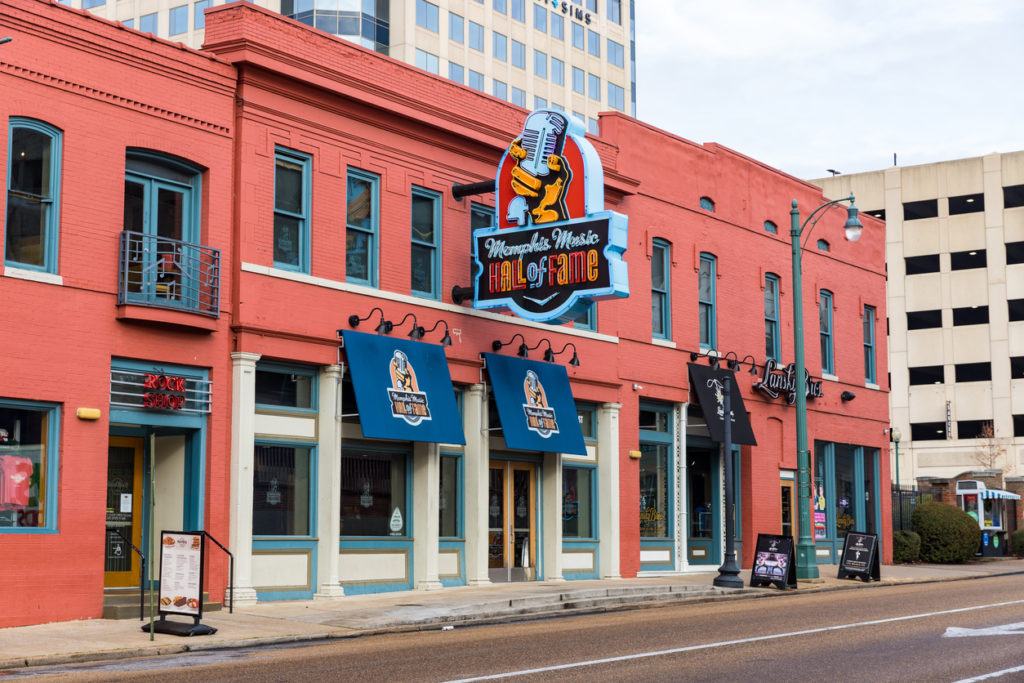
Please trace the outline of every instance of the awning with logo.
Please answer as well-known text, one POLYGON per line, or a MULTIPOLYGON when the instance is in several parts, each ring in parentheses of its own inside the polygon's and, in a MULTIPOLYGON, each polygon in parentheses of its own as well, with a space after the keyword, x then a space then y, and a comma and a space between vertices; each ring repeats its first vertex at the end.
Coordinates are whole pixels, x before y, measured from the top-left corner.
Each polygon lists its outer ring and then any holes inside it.
POLYGON ((506 445, 515 449, 585 455, 586 450, 573 397, 565 368, 560 365, 508 356, 485 353, 484 358, 493 389, 506 445))
POLYGON ((435 344, 345 330, 343 334, 343 343, 353 384, 363 435, 368 438, 459 444, 465 444, 464 432, 443 347, 435 344))
POLYGON ((1020 495, 1007 491, 999 489, 989 489, 987 488, 980 491, 982 499, 997 499, 1018 500, 1022 499, 1020 495))
POLYGON ((731 439, 733 444, 757 445, 734 372, 730 370, 690 363, 688 367, 692 385, 695 390, 706 420, 711 439, 720 443, 724 442, 725 423, 724 418, 724 396, 722 392, 724 380, 728 376, 730 383, 730 406, 732 415, 731 430, 731 439))

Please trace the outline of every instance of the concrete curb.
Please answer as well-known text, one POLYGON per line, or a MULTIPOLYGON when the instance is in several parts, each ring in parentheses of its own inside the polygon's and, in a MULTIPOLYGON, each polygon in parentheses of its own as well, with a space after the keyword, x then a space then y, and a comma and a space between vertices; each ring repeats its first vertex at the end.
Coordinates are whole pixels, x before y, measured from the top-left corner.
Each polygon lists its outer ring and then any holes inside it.
POLYGON ((825 578, 815 582, 800 581, 795 590, 772 588, 720 588, 704 585, 677 585, 581 590, 489 601, 459 608, 462 612, 428 616, 415 621, 383 626, 356 628, 332 624, 324 624, 333 630, 317 633, 257 637, 223 641, 188 640, 182 643, 129 647, 123 649, 41 655, 0 660, 0 670, 65 665, 171 655, 193 652, 236 649, 298 643, 314 643, 387 634, 435 630, 446 626, 469 627, 646 609, 654 609, 689 604, 790 596, 833 591, 915 584, 941 583, 991 577, 1024 574, 1024 570, 1015 569, 1006 571, 984 572, 937 577, 884 578, 880 581, 866 583, 856 579, 838 583, 825 578))

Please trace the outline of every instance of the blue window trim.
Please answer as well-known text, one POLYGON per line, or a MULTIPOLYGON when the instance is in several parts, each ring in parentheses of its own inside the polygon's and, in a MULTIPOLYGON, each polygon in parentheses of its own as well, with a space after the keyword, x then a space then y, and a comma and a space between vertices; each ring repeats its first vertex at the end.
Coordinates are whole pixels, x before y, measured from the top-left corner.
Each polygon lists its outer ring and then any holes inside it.
POLYGON ((319 373, 317 369, 309 366, 293 365, 268 361, 258 361, 256 365, 256 372, 268 372, 280 374, 309 376, 312 380, 310 385, 311 397, 311 408, 300 408, 273 404, 255 403, 256 410, 283 411, 307 414, 317 414, 319 410, 318 402, 319 386, 318 388, 319 373))
POLYGON ((15 399, 0 398, 0 407, 23 410, 47 411, 47 448, 45 453, 47 474, 46 491, 39 494, 45 495, 44 509, 46 524, 40 527, 0 527, 0 534, 58 534, 59 527, 58 523, 59 503, 58 499, 60 472, 60 441, 61 405, 52 403, 15 399))
MULTIPOLYGON (((141 148, 131 148, 126 151, 126 166, 130 167, 132 160, 164 167, 168 170, 190 176, 188 182, 184 183, 136 169, 126 168, 126 178, 142 184, 171 186, 185 193, 188 204, 182 228, 182 241, 200 243, 201 223, 202 171, 197 165, 183 159, 141 148)), ((155 214, 156 210, 155 200, 147 199, 147 210, 155 214)), ((153 234, 155 234, 155 219, 153 222, 153 234)))
MULTIPOLYGON (((380 181, 379 176, 371 173, 350 167, 347 167, 347 176, 359 179, 370 184, 372 197, 371 198, 371 225, 369 230, 346 223, 346 236, 348 231, 354 230, 367 236, 367 279, 353 277, 346 270, 346 282, 350 282, 374 287, 378 287, 379 233, 380 181)), ((347 180, 346 183, 346 208, 350 199, 347 195, 347 180)))
POLYGON ((274 267, 282 269, 305 273, 310 273, 311 232, 310 227, 311 185, 311 177, 312 157, 307 154, 280 147, 275 147, 275 178, 274 195, 275 201, 274 214, 299 220, 299 226, 298 265, 290 264, 274 260, 274 267), (276 166, 279 161, 290 162, 301 166, 302 179, 301 194, 301 213, 294 213, 280 209, 276 205, 276 166))
POLYGON ((454 541, 465 541, 465 487, 464 458, 462 452, 441 450, 440 454, 440 458, 450 458, 456 460, 456 503, 457 507, 456 522, 456 536, 452 537, 448 536, 439 536, 440 540, 449 542, 454 541))
MULTIPOLYGON (((581 402, 577 402, 576 407, 577 413, 588 413, 591 417, 590 421, 594 429, 593 433, 583 433, 584 442, 590 445, 596 445, 598 441, 598 407, 593 404, 581 402)), ((582 430, 582 420, 581 422, 581 432, 582 430)))
MULTIPOLYGON (((674 411, 671 406, 641 401, 639 405, 640 410, 661 413, 666 416, 666 431, 662 432, 650 430, 638 429, 638 440, 640 444, 648 443, 667 446, 666 471, 670 473, 675 472, 675 461, 677 454, 674 445, 674 411)), ((668 541, 675 539, 676 535, 676 529, 674 525, 676 501, 674 483, 667 486, 668 498, 666 508, 666 530, 668 535, 664 537, 658 537, 640 536, 641 548, 645 545, 652 545, 663 546, 668 541)), ((643 570, 662 568, 671 568, 675 566, 675 552, 673 548, 672 559, 667 563, 657 563, 657 566, 642 567, 643 570)))
POLYGON ((872 384, 876 383, 875 325, 875 307, 865 304, 863 316, 865 359, 865 381, 872 384))
POLYGON ((597 304, 596 301, 591 303, 584 314, 573 322, 573 327, 576 329, 592 331, 597 331, 597 304))
POLYGON ((482 217, 486 217, 488 220, 488 226, 493 226, 496 224, 495 217, 495 208, 475 202, 471 204, 471 214, 482 217))
POLYGON ((442 236, 441 195, 434 191, 413 187, 411 203, 418 197, 430 200, 432 204, 433 234, 433 242, 416 239, 413 235, 412 227, 410 222, 410 234, 411 244, 431 249, 431 254, 430 262, 431 266, 431 274, 430 291, 412 290, 413 295, 436 300, 440 298, 441 282, 441 254, 442 236))
POLYGON ((317 538, 317 528, 318 470, 318 446, 316 442, 305 442, 293 440, 261 437, 254 439, 253 447, 260 446, 273 446, 308 449, 310 462, 309 467, 310 484, 308 513, 309 517, 309 535, 258 535, 253 533, 252 537, 254 541, 267 541, 273 539, 279 539, 286 542, 292 541, 311 540, 317 538))
POLYGON ((819 297, 819 326, 821 343, 822 363, 822 374, 834 375, 834 371, 833 318, 833 294, 827 290, 820 290, 819 297), (823 318, 821 312, 825 313, 823 318))
MULTIPOLYGON (((717 297, 716 282, 717 259, 714 255, 707 253, 700 253, 700 271, 706 264, 709 268, 710 280, 710 299, 700 299, 699 285, 698 292, 699 309, 706 307, 708 319, 707 339, 701 339, 699 345, 702 350, 717 349, 716 301, 717 297)), ((700 275, 698 270, 698 280, 700 275)))
POLYGON ((563 480, 565 469, 589 470, 591 474, 589 481, 589 490, 591 505, 589 527, 592 531, 597 533, 590 536, 581 536, 565 537, 563 533, 563 541, 579 542, 596 541, 599 539, 598 519, 599 519, 598 508, 600 502, 597 496, 597 464, 580 463, 568 461, 563 461, 563 480))
POLYGON ((44 201, 48 206, 44 238, 46 242, 42 266, 20 262, 7 258, 6 251, 7 210, 5 193, 4 218, 4 263, 15 267, 56 274, 58 270, 59 252, 59 240, 62 155, 62 131, 48 124, 38 120, 20 117, 11 117, 9 121, 8 140, 7 193, 11 192, 14 128, 25 128, 48 136, 51 140, 49 184, 50 188, 50 199, 44 201))
POLYGON ((765 299, 770 291, 773 292, 773 310, 769 312, 765 306, 765 318, 766 340, 770 329, 772 333, 772 348, 768 348, 766 344, 766 358, 777 361, 781 361, 781 350, 779 304, 779 284, 780 280, 778 276, 773 273, 767 273, 765 277, 765 299))
POLYGON ((362 451, 401 457, 405 458, 405 508, 403 515, 406 533, 402 536, 347 536, 343 534, 339 537, 341 542, 340 548, 351 547, 369 548, 392 547, 396 545, 404 546, 408 544, 410 552, 408 562, 411 578, 411 570, 414 565, 411 546, 415 532, 414 524, 415 520, 414 510, 413 467, 412 453, 410 449, 360 442, 362 443, 343 443, 341 451, 343 457, 347 452, 362 451), (346 541, 351 545, 345 546, 346 541))
POLYGON ((671 244, 667 241, 660 238, 655 238, 652 243, 652 264, 656 258, 661 258, 664 275, 664 289, 657 289, 652 281, 652 293, 662 294, 664 302, 661 312, 660 320, 662 332, 654 333, 654 322, 652 318, 652 338, 665 339, 672 339, 671 316, 671 244))

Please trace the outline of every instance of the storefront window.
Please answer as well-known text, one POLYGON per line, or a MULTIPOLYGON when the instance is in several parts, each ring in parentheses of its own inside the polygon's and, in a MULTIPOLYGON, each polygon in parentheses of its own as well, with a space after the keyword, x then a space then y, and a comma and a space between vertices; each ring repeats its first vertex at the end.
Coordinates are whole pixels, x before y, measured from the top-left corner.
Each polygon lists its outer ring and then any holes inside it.
POLYGON ((641 456, 639 467, 640 495, 640 536, 667 538, 670 500, 670 475, 668 463, 668 446, 661 444, 645 444, 640 444, 641 456))
POLYGON ((587 468, 564 467, 563 472, 563 538, 593 538, 592 489, 592 479, 593 469, 587 468))
POLYGON ((407 536, 406 455, 398 453, 384 453, 359 449, 346 449, 342 454, 341 491, 341 536, 407 536))
POLYGON ((57 475, 56 457, 57 451, 54 431, 57 424, 57 408, 36 404, 0 402, 0 529, 43 528, 54 528, 56 505, 56 488, 54 479, 57 475))
POLYGON ((812 487, 814 539, 825 539, 828 534, 828 512, 831 508, 826 498, 826 444, 821 442, 815 442, 815 458, 814 469, 815 475, 812 487))
POLYGON ((459 485, 459 458, 455 456, 441 456, 440 462, 439 528, 439 537, 459 537, 459 485))
POLYGON ((315 376, 312 370, 304 368, 290 368, 265 364, 258 364, 256 371, 255 389, 256 393, 256 404, 260 405, 308 410, 315 409, 314 394, 315 376))
POLYGON ((253 488, 253 535, 264 535, 281 536, 287 535, 306 536, 311 535, 310 524, 311 461, 309 448, 278 445, 263 445, 257 444, 254 453, 253 488))
POLYGON ((713 534, 714 506, 713 498, 712 483, 716 478, 711 470, 711 453, 703 451, 693 451, 689 458, 690 462, 687 471, 690 512, 690 538, 711 538, 713 534))
POLYGON ((847 531, 858 529, 855 504, 854 457, 854 447, 847 444, 835 444, 835 504, 836 536, 838 541, 844 539, 847 531))

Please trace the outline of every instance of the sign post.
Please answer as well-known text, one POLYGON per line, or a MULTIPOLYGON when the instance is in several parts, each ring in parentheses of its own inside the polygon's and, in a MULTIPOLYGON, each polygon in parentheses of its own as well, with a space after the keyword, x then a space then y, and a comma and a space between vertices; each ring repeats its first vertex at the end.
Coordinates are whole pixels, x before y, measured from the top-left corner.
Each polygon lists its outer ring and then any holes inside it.
POLYGON ((846 535, 837 578, 860 578, 865 582, 880 581, 880 570, 878 554, 878 535, 849 531, 846 535))

